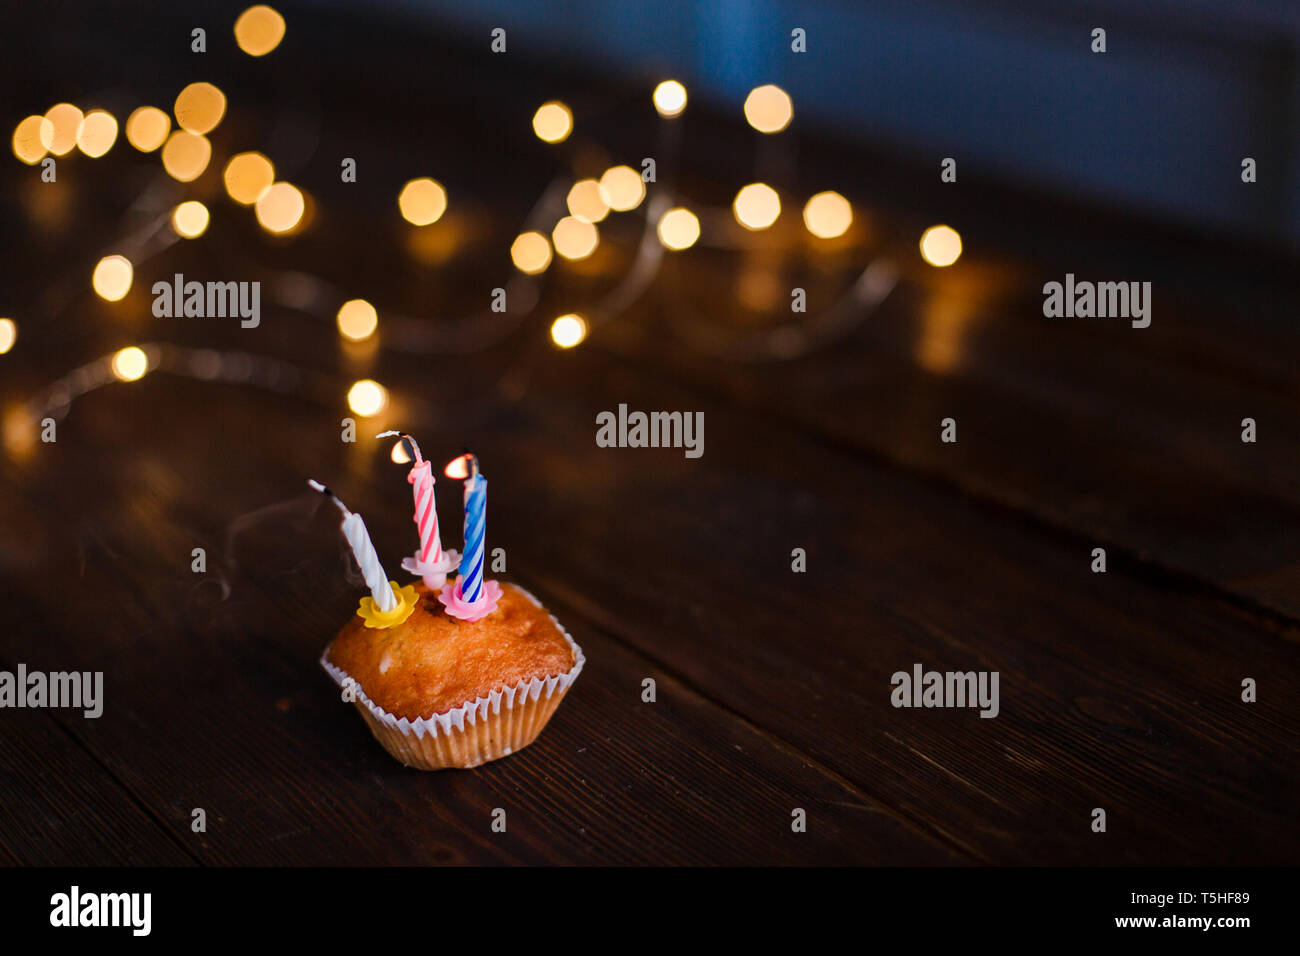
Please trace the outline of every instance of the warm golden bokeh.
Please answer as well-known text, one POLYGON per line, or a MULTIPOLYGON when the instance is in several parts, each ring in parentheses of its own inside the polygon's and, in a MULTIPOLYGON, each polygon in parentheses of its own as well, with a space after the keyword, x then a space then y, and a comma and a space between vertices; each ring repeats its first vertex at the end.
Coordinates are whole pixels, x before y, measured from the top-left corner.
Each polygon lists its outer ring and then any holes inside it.
POLYGON ((979 309, 979 298, 952 288, 931 289, 921 304, 918 333, 915 340, 914 355, 918 364, 927 371, 937 374, 950 374, 959 370, 966 360, 969 334, 973 330, 979 309))
POLYGON ((541 232, 529 231, 518 236, 512 244, 510 254, 515 267, 524 273, 532 275, 542 273, 552 262, 552 251, 550 241, 541 232))
POLYGON ((120 380, 126 382, 138 380, 144 376, 149 370, 149 364, 147 355, 141 348, 131 346, 122 349, 115 353, 111 361, 111 368, 114 375, 120 380))
POLYGON ((185 87, 177 97, 174 106, 174 112, 178 126, 187 131, 198 134, 206 134, 215 129, 225 114, 226 106, 226 98, 223 92, 211 83, 203 82, 194 82, 185 87))
POLYGON ((602 221, 609 215, 610 207, 605 199, 598 181, 594 179, 578 180, 571 188, 566 199, 568 209, 573 216, 587 222, 596 223, 602 221))
POLYGON ((171 220, 173 228, 178 235, 184 238, 195 238, 203 234, 209 225, 210 217, 209 211, 202 202, 191 200, 179 204, 173 212, 171 220))
POLYGON ((470 462, 471 456, 467 453, 450 460, 444 468, 444 475, 450 479, 459 480, 469 477, 470 472, 470 462))
POLYGON ((839 237, 845 233, 852 223, 853 218, 852 207, 846 198, 834 191, 825 191, 810 197, 803 210, 803 219, 805 226, 811 234, 819 238, 827 239, 839 237))
POLYGON ((685 109, 687 102, 687 91, 683 84, 676 80, 665 80, 657 85, 653 94, 653 101, 657 112, 664 118, 671 118, 680 115, 685 109))
POLYGON ((479 223, 462 212, 441 217, 437 228, 422 227, 405 230, 402 237, 404 246, 408 254, 417 261, 429 265, 441 265, 450 261, 463 250, 467 241, 478 234, 479 223))
POLYGON ((596 226, 570 215, 560 220, 553 231, 552 238, 556 252, 566 259, 577 261, 589 257, 595 250, 599 242, 599 234, 596 226))
POLYGON ((758 131, 769 134, 781 132, 789 125, 793 117, 792 101, 787 93, 776 85, 769 84, 752 89, 744 104, 744 113, 749 124, 758 131))
POLYGON ((544 141, 550 143, 558 143, 563 141, 572 133, 573 123, 572 113, 566 105, 558 101, 551 101, 542 105, 535 113, 532 122, 535 134, 544 141))
POLYGON ((657 226, 657 233, 661 243, 668 249, 677 251, 688 248, 696 242, 700 235, 700 224, 698 218, 689 210, 682 207, 674 207, 663 214, 657 226))
POLYGON ((771 226, 779 216, 781 208, 778 194, 768 185, 761 183, 753 183, 742 188, 737 194, 733 202, 733 213, 737 221, 747 229, 755 231, 765 229, 771 226))
POLYGON ((53 140, 54 124, 43 116, 33 115, 21 120, 13 133, 12 144, 14 155, 23 162, 33 166, 44 158, 53 140))
POLYGON ((447 209, 447 195, 442 185, 432 178, 425 177, 411 180, 405 184, 399 196, 398 202, 402 217, 414 225, 423 226, 436 222, 447 209))
POLYGON ((159 148, 166 141, 171 128, 171 120, 169 115, 161 109, 151 106, 142 106, 133 111, 126 121, 126 137, 133 147, 142 152, 150 152, 159 148))
POLYGON ((49 151, 57 156, 65 155, 76 146, 77 138, 84 116, 80 109, 70 103, 60 103, 50 109, 44 116, 52 125, 52 134, 48 147, 49 151))
POLYGON ((77 146, 88 157, 97 158, 106 154, 116 142, 119 127, 116 118, 106 111, 97 109, 86 113, 77 136, 77 146))
POLYGON ((925 230, 920 241, 920 251, 926 262, 935 267, 945 267, 954 264, 962 253, 962 241, 957 231, 946 225, 936 225, 925 230))
POLYGON ((259 4, 248 8, 238 17, 234 25, 234 34, 239 48, 248 55, 256 57, 264 56, 275 49, 284 37, 286 25, 284 18, 274 9, 268 6, 259 4))
POLYGON ((99 296, 108 301, 118 301, 125 297, 131 287, 133 279, 133 267, 130 261, 121 255, 110 255, 102 258, 95 267, 92 277, 92 287, 99 296))
POLYGON ((744 307, 756 312, 769 312, 789 294, 776 274, 762 262, 752 262, 741 267, 735 278, 735 289, 737 301, 744 307))
POLYGON ((567 349, 575 347, 586 338, 588 329, 587 323, 583 317, 575 313, 571 313, 556 318, 551 327, 551 338, 558 347, 567 349))
POLYGON ((206 169, 211 157, 211 144, 204 136, 179 129, 169 137, 162 151, 162 164, 167 173, 179 182, 190 182, 198 178, 206 169))
POLYGON ((274 166, 268 158, 257 152, 245 152, 233 156, 227 163, 223 172, 223 183, 230 198, 243 205, 253 205, 273 185, 275 173, 274 166))
POLYGON ((0 427, 3 433, 3 444, 11 460, 16 461, 23 461, 32 456, 38 443, 38 433, 37 424, 26 404, 14 403, 6 406, 3 413, 3 420, 0 427))
POLYGON ((302 218, 306 208, 305 200, 301 191, 288 182, 278 182, 269 187, 256 202, 256 217, 263 228, 270 232, 279 234, 289 232, 297 226, 302 218))
POLYGON ((601 177, 599 184, 602 197, 612 210, 623 212, 635 209, 643 200, 646 193, 644 181, 637 171, 625 165, 608 168, 601 177))
POLYGON ((343 338, 356 342, 367 340, 376 331, 378 323, 377 311, 370 303, 363 299, 354 299, 343 303, 338 312, 336 319, 338 329, 343 338))
POLYGON ((388 394, 386 389, 374 380, 366 379, 355 382, 351 387, 347 395, 348 405, 354 413, 363 417, 372 417, 383 411, 388 401, 388 394))
POLYGON ((4 354, 10 351, 16 342, 17 334, 17 327, 15 322, 9 318, 0 318, 0 354, 4 354))

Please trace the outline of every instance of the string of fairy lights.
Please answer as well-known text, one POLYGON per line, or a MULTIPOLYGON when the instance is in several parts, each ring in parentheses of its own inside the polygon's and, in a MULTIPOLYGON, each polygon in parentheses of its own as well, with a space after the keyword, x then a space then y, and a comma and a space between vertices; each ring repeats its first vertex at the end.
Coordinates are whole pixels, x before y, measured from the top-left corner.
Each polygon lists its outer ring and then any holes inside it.
MULTIPOLYGON (((602 241, 601 226, 611 215, 633 213, 645 218, 634 262, 614 289, 585 309, 553 317, 549 338, 559 350, 580 346, 595 326, 619 317, 652 285, 666 254, 681 254, 705 238, 703 224, 717 223, 726 212, 679 202, 670 185, 657 183, 652 196, 640 170, 620 163, 594 177, 557 176, 547 186, 508 251, 517 275, 508 288, 513 307, 505 314, 487 311, 450 323, 384 315, 366 299, 352 297, 319 276, 296 272, 270 284, 272 301, 332 321, 346 343, 375 343, 383 323, 382 347, 416 353, 477 351, 508 335, 536 310, 540 297, 539 280, 558 260, 575 264, 593 255, 602 241)), ((184 349, 162 343, 128 346, 81 366, 4 415, 4 442, 11 453, 34 444, 36 426, 46 415, 63 416, 74 398, 110 383, 136 381, 153 371, 288 390, 306 386, 329 402, 328 376, 281 361, 239 352, 184 349)), ((734 336, 695 322, 680 329, 688 342, 715 355, 742 361, 787 359, 803 354, 842 334, 878 306, 895 286, 897 265, 880 256, 867 264, 845 294, 828 308, 791 325, 734 336)), ((170 113, 154 105, 140 105, 124 121, 124 138, 138 153, 158 153, 163 175, 180 184, 193 183, 214 164, 210 135, 227 115, 227 97, 216 85, 200 80, 181 89, 170 113)), ((31 167, 76 151, 94 160, 108 155, 119 138, 119 122, 110 111, 63 102, 17 123, 12 138, 13 156, 31 167)), ((226 197, 239 206, 251 208, 260 227, 271 235, 292 236, 310 227, 314 200, 302 187, 278 178, 273 160, 252 149, 229 156, 220 173, 226 197)), ((212 223, 209 208, 199 199, 184 199, 117 250, 104 255, 91 270, 91 289, 106 302, 119 302, 130 293, 137 269, 175 241, 200 239, 212 223)), ((837 191, 827 190, 812 194, 801 207, 802 225, 814 241, 831 243, 844 237, 855 221, 852 203, 837 191)), ((277 49, 287 30, 284 18, 268 5, 255 5, 242 12, 233 25, 236 44, 248 56, 262 57, 277 49)), ((435 225, 449 209, 445 185, 428 176, 408 180, 396 197, 400 216, 418 231, 435 225)), ((749 234, 770 229, 784 213, 781 193, 766 182, 742 185, 731 202, 730 217, 749 234)), ((762 135, 777 136, 789 128, 795 113, 790 95, 772 83, 753 88, 742 105, 747 124, 762 135)), ((567 104, 555 99, 539 105, 532 118, 532 132, 544 143, 560 145, 575 131, 574 114, 567 104)), ((947 267, 962 255, 961 237, 947 224, 926 228, 919 241, 920 256, 932 267, 947 267)), ((343 396, 353 414, 377 417, 388 404, 388 389, 371 378, 351 382, 343 396)), ((687 111, 688 91, 680 81, 668 78, 655 87, 651 100, 662 124, 675 123, 687 111)), ((14 349, 20 328, 14 317, 0 317, 0 356, 14 349)), ((404 453, 400 441, 392 448, 395 461, 404 453)), ((680 136, 661 136, 661 143, 676 144, 680 136)), ((722 229, 712 243, 727 245, 722 229)))

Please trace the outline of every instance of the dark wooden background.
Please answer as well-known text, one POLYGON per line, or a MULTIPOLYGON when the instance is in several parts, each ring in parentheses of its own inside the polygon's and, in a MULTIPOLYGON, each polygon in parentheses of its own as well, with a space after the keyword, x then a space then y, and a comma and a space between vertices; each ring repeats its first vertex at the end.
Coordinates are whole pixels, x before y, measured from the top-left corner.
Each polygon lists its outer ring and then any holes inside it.
MULTIPOLYGON (((629 266, 642 224, 634 213, 609 221, 592 261, 547 272, 540 304, 495 346, 466 355, 416 355, 391 347, 424 329, 486 329, 489 290, 509 280, 508 243, 551 178, 665 153, 644 84, 617 84, 527 56, 498 59, 407 27, 288 6, 289 39, 256 64, 230 50, 226 7, 209 14, 212 50, 199 68, 183 44, 192 16, 153 8, 93 7, 82 21, 51 30, 27 12, 4 40, 8 120, 107 88, 166 107, 185 81, 211 78, 231 97, 212 169, 191 187, 159 180, 158 163, 120 142, 104 160, 61 160, 57 186, 9 158, 2 167, 1 312, 19 320, 20 343, 0 361, 6 410, 85 361, 130 343, 245 351, 300 370, 266 388, 157 373, 76 399, 58 425, 58 442, 5 453, 0 481, 0 557, 7 623, 0 629, 0 668, 105 671, 104 717, 61 711, 0 711, 0 860, 7 863, 336 864, 400 863, 1250 864, 1296 862, 1300 688, 1300 439, 1294 258, 1289 253, 1132 219, 1104 202, 1085 209, 962 172, 959 185, 939 184, 936 160, 836 142, 797 125, 780 140, 758 140, 732 112, 692 103, 669 175, 689 205, 726 204, 738 186, 761 175, 788 197, 781 225, 743 250, 701 246, 668 259, 650 291, 570 353, 549 345, 550 317, 598 302, 629 266), (333 512, 303 488, 308 475, 324 480, 365 517, 390 573, 414 544, 409 488, 375 431, 407 427, 436 461, 473 445, 490 480, 488 547, 506 548, 509 578, 535 591, 583 647, 589 664, 540 740, 522 753, 470 772, 415 773, 388 758, 316 663, 322 648, 356 607, 333 512), (825 309, 877 255, 898 263, 899 287, 848 337, 795 361, 746 364, 716 358, 699 346, 704 329, 726 342, 788 320, 788 288, 807 287, 810 314, 825 309), (110 305, 88 291, 90 268, 135 222, 142 193, 161 206, 198 196, 214 211, 210 232, 140 263, 131 295, 110 305), (312 226, 294 240, 272 240, 219 192, 219 162, 246 148, 262 148, 315 199, 312 226), (263 281, 263 324, 152 318, 149 286, 177 271, 191 278, 263 281), (1040 287, 1065 275, 1154 282, 1153 324, 1042 318, 1040 287), (889 675, 919 662, 929 669, 999 671, 1001 714, 892 708, 889 675), (705 454, 596 447, 595 414, 618 407, 705 412, 705 454), (304 311, 269 303, 271 289, 298 270, 379 307, 382 349, 345 349, 331 326, 335 300, 304 311), (850 240, 820 251, 796 229, 801 198, 830 187, 853 199, 859 219, 850 240), (396 216, 399 185, 414 175, 436 175, 452 196, 448 217, 418 236, 396 216), (387 384, 393 403, 350 446, 339 441, 348 383, 369 375, 387 384), (527 128, 533 108, 554 95, 574 105, 579 131, 562 149, 543 147, 527 128), (942 220, 960 228, 968 251, 952 270, 931 270, 915 253, 920 230, 942 220), (771 310, 739 305, 740 275, 773 283, 771 310), (338 182, 340 157, 358 159, 359 183, 338 182), (1107 548, 1109 573, 1090 573, 1092 548, 1107 548), (958 420, 958 443, 940 443, 940 419, 958 420), (1258 420, 1258 443, 1240 441, 1241 418, 1258 420), (1240 701, 1244 677, 1259 681, 1258 703, 1240 701), (207 573, 190 572, 192 548, 207 549, 207 573), (490 832, 492 809, 507 810, 508 832, 490 832), (808 572, 791 573, 794 547, 807 549, 808 572), (792 809, 807 810, 807 833, 791 832, 792 809), (1107 833, 1091 832, 1094 807, 1107 810, 1107 833), (645 677, 658 682, 657 703, 640 700, 645 677), (206 810, 207 832, 190 831, 192 809, 206 810)), ((444 480, 437 494, 448 542, 458 544, 457 488, 444 480)))

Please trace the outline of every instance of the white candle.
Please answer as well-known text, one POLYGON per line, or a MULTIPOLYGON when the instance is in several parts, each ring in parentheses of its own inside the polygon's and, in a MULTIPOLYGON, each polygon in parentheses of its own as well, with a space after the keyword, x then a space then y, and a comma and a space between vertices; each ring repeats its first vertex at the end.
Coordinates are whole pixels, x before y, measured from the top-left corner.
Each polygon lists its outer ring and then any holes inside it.
POLYGON ((329 497, 338 507, 344 516, 342 529, 378 609, 384 612, 392 611, 396 606, 396 598, 361 516, 348 510, 345 505, 322 484, 310 479, 307 483, 315 490, 329 497))

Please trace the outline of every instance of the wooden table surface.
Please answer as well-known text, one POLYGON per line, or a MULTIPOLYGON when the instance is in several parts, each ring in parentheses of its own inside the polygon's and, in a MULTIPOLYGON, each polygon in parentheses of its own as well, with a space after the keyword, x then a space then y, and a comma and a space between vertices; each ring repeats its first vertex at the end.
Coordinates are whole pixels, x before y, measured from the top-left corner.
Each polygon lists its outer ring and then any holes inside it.
MULTIPOLYGON (((1295 863, 1299 849, 1300 631, 1300 368, 1293 261, 1239 242, 1209 241, 964 176, 958 188, 902 158, 798 133, 797 148, 756 142, 731 114, 692 109, 673 177, 650 192, 720 205, 759 168, 792 197, 778 227, 741 249, 702 245, 664 260, 651 287, 569 352, 549 344, 550 317, 598 303, 632 265, 645 207, 605 223, 601 248, 585 265, 552 265, 535 308, 484 316, 491 290, 511 279, 507 246, 547 182, 662 148, 643 88, 609 92, 597 78, 553 74, 526 58, 502 68, 471 52, 383 24, 302 19, 274 68, 225 79, 234 54, 208 64, 232 100, 216 154, 253 147, 305 114, 315 147, 281 171, 312 193, 315 218, 302 236, 274 241, 220 192, 218 169, 183 187, 122 143, 103 160, 68 159, 55 186, 11 159, 0 174, 6 251, 0 273, 20 342, 1 362, 0 398, 8 410, 79 365, 129 343, 158 342, 169 367, 77 397, 48 445, 11 436, 0 474, 0 561, 9 623, 0 630, 0 669, 104 671, 103 717, 62 710, 0 710, 0 860, 6 863, 321 864, 541 863, 1014 864, 1295 863), (436 462, 473 446, 491 483, 487 545, 506 549, 505 575, 536 593, 583 647, 588 665, 538 742, 514 756, 465 773, 404 769, 380 748, 316 661, 357 604, 333 511, 303 487, 307 476, 327 481, 365 520, 390 571, 414 545, 409 486, 376 431, 409 428, 436 462), (879 308, 837 340, 788 361, 748 362, 713 354, 788 321, 789 288, 807 288, 810 316, 822 313, 874 257, 893 262, 899 282, 879 308), (200 195, 214 211, 210 232, 138 263, 133 291, 119 304, 95 298, 86 279, 139 213, 200 195), (1064 276, 1153 281, 1153 324, 1042 318, 1041 285, 1064 276), (262 323, 152 317, 150 285, 179 271, 192 278, 263 282, 262 323), (913 667, 1000 673, 1000 713, 892 707, 890 675, 913 667), (595 416, 619 407, 704 413, 704 452, 597 447, 595 416), (852 236, 826 252, 799 235, 797 199, 825 187, 845 192, 859 212, 852 236), (412 175, 437 175, 450 189, 448 216, 420 232, 397 219, 396 190, 412 175), (272 377, 238 383, 170 372, 205 349, 283 362, 272 377), (560 151, 532 139, 527 117, 549 95, 574 102, 580 133, 560 151), (381 347, 345 346, 333 329, 333 309, 355 295, 377 304, 381 347), (961 228, 967 252, 951 270, 930 269, 915 254, 920 228, 941 220, 961 228), (390 389, 389 408, 341 442, 347 385, 368 376, 390 389), (492 346, 466 354, 415 354, 401 346, 456 325, 473 336, 518 319, 492 346), (356 82, 327 69, 352 43, 383 60, 383 75, 356 82), (339 295, 291 309, 292 272, 323 277, 339 295), (339 156, 359 158, 358 183, 338 182, 339 156), (1258 422, 1258 442, 1241 442, 1242 418, 1258 422), (939 440, 945 417, 957 420, 957 443, 939 440), (1090 571, 1095 547, 1107 549, 1107 573, 1090 571), (1258 701, 1241 701, 1242 679, 1258 681, 1258 701), (791 571, 793 548, 806 549, 807 572, 791 571), (190 570, 195 547, 207 551, 207 571, 190 570), (1093 808, 1106 810, 1106 833, 1091 830, 1093 808)), ((437 502, 449 544, 459 544, 458 488, 440 481, 437 502)), ((49 76, 12 108, 30 112, 70 96, 49 76)), ((149 39, 110 18, 102 26, 126 54, 149 39)), ((187 69, 180 54, 160 57, 159 76, 187 69)), ((116 82, 154 82, 122 68, 116 82)))

